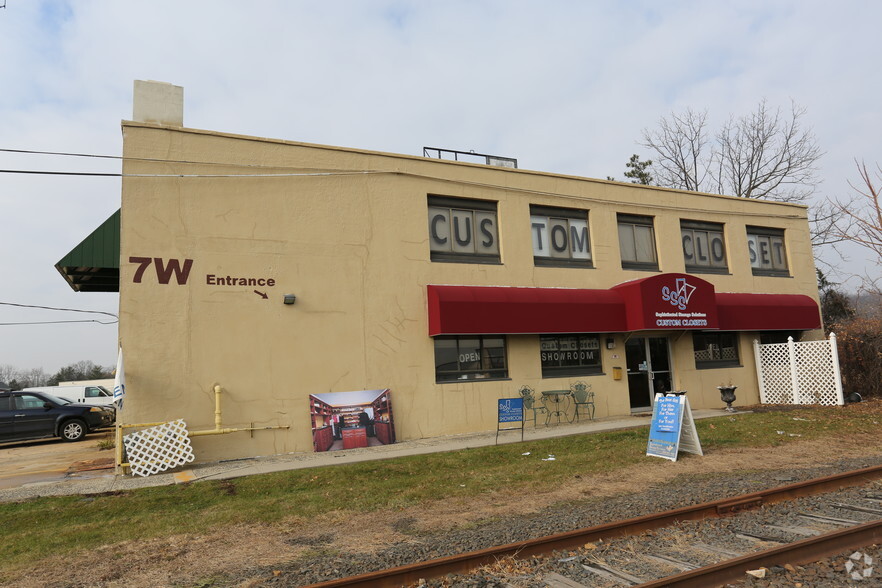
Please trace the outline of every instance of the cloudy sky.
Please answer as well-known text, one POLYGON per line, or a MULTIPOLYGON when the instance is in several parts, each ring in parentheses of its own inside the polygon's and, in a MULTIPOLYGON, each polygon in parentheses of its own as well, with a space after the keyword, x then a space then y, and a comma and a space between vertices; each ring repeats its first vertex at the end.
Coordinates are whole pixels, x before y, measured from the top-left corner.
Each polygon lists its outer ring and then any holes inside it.
MULTIPOLYGON (((650 155, 637 144, 642 129, 655 126, 661 117, 690 108, 707 111, 712 128, 731 115, 749 114, 761 100, 788 110, 792 100, 801 105, 823 151, 818 197, 845 197, 856 175, 854 158, 882 163, 879 57, 878 25, 882 20, 882 3, 873 0, 705 1, 630 1, 287 0, 251 2, 154 0, 147 2, 0 0, 0 141, 0 149, 120 155, 120 120, 131 118, 133 79, 166 81, 184 87, 186 127, 418 155, 424 145, 517 157, 521 168, 594 177, 621 176, 630 154, 650 155)), ((0 215, 4 245, 0 258, 1 302, 117 312, 117 294, 73 293, 53 265, 120 206, 120 179, 0 173, 0 215)), ((9 323, 104 319, 108 317, 0 305, 0 364, 52 372, 81 359, 112 366, 116 360, 117 326, 87 323, 13 325, 9 323)), ((0 152, 0 170, 120 171, 117 161, 0 152)), ((831 251, 823 255, 851 273, 875 272, 861 252, 852 251, 843 263, 831 251)))

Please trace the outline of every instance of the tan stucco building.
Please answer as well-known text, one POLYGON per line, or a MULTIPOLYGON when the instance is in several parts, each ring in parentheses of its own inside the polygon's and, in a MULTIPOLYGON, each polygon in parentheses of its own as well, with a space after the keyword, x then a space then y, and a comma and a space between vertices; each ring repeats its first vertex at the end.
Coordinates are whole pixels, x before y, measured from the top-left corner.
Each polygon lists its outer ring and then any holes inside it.
POLYGON ((323 394, 353 391, 389 391, 368 396, 377 422, 393 419, 397 440, 496 429, 498 398, 515 397, 525 384, 536 391, 566 389, 576 380, 591 384, 598 418, 649 410, 653 391, 686 390, 694 408, 722 407, 717 385, 737 384, 739 405, 759 402, 752 343, 756 339, 781 340, 789 335, 813 337, 820 326, 815 270, 804 206, 680 191, 493 166, 243 136, 150 122, 123 122, 124 170, 119 246, 120 342, 125 354, 127 394, 121 417, 127 424, 183 418, 193 430, 214 427, 214 385, 222 385, 223 426, 286 426, 290 428, 193 438, 199 461, 316 450, 315 430, 339 426, 323 394), (391 411, 380 405, 392 397, 391 411))

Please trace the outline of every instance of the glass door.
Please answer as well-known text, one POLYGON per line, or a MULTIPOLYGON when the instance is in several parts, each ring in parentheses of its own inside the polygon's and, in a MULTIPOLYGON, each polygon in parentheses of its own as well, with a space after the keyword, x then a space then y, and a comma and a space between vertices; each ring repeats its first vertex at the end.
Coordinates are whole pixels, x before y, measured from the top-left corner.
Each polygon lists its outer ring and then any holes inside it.
POLYGON ((628 379, 631 412, 641 412, 651 410, 653 398, 656 392, 666 392, 672 390, 672 372, 671 368, 668 341, 667 337, 636 337, 626 341, 626 363, 628 379))
POLYGON ((651 406, 651 397, 649 393, 648 366, 645 338, 630 338, 626 344, 626 363, 630 401, 630 407, 633 412, 647 409, 651 406))
POLYGON ((647 339, 647 345, 649 357, 649 368, 650 366, 649 378, 651 383, 652 399, 655 393, 665 393, 673 390, 672 381, 673 383, 669 351, 669 342, 667 337, 652 337, 647 339))

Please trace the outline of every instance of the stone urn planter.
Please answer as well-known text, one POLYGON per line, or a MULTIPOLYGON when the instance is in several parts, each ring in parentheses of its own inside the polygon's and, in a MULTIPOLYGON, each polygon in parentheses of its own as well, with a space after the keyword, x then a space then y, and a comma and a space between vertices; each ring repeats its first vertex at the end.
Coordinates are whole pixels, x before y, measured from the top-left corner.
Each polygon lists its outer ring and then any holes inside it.
POLYGON ((731 412, 736 412, 736 409, 732 407, 732 403, 736 401, 735 391, 737 388, 737 386, 728 385, 730 386, 718 386, 718 390, 720 391, 721 399, 727 405, 724 411, 731 412))

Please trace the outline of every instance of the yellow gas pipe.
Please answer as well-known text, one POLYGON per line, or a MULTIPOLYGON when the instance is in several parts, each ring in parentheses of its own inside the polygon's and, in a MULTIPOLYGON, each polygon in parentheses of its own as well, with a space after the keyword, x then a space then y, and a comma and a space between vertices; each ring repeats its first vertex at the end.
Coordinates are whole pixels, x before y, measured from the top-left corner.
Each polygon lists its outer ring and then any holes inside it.
POLYGON ((193 431, 188 432, 188 437, 211 435, 224 434, 242 431, 250 431, 272 429, 289 428, 289 426, 276 426, 256 427, 230 428, 222 428, 221 393, 222 389, 220 385, 214 385, 215 399, 215 427, 213 430, 193 431))
MULTIPOLYGON (((282 425, 259 427, 222 428, 222 421, 221 398, 222 387, 219 385, 214 385, 215 401, 215 429, 196 431, 188 431, 188 437, 214 435, 245 431, 251 431, 277 429, 289 429, 290 425, 282 425)), ((155 423, 144 423, 123 425, 117 424, 116 429, 116 460, 118 468, 123 468, 130 465, 122 462, 122 430, 125 428, 141 428, 161 425, 165 422, 157 422, 155 423)))

